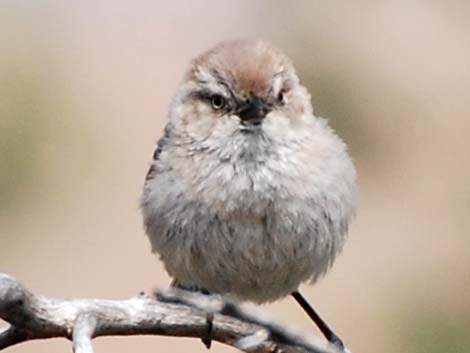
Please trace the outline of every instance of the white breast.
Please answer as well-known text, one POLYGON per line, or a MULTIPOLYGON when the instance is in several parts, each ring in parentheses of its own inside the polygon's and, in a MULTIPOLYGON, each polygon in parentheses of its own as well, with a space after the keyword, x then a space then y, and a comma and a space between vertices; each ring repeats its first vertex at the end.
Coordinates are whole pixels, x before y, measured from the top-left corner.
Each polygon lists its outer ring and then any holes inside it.
POLYGON ((243 299, 261 302, 274 300, 290 293, 302 282, 316 279, 328 269, 344 244, 345 234, 355 206, 355 171, 341 141, 323 124, 325 130, 320 139, 313 136, 290 142, 268 138, 256 141, 252 137, 231 140, 233 145, 209 149, 198 154, 178 153, 179 161, 175 159, 148 183, 142 204, 147 232, 155 251, 159 253, 169 274, 185 285, 192 285, 219 293, 229 293, 243 299))

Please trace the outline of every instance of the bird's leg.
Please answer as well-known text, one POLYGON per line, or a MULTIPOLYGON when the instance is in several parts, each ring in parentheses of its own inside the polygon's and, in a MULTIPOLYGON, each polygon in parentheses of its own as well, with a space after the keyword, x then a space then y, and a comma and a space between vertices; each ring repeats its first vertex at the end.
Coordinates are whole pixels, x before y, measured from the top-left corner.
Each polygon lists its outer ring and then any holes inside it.
POLYGON ((201 338, 202 343, 206 346, 207 350, 211 348, 212 339, 213 321, 214 316, 213 312, 206 312, 206 325, 207 323, 206 337, 201 338))
MULTIPOLYGON (((206 311, 206 325, 207 323, 205 337, 201 338, 202 343, 206 346, 207 349, 211 349, 212 339, 213 323, 214 313, 210 311, 206 311)), ((205 289, 194 286, 189 287, 181 285, 175 279, 171 284, 172 287, 175 287, 186 291, 199 293, 205 295, 211 295, 211 293, 205 289)))
POLYGON ((315 310, 306 300, 300 293, 299 291, 296 291, 291 294, 297 302, 307 314, 314 322, 325 337, 328 341, 342 351, 344 350, 344 345, 341 339, 337 336, 323 319, 319 315, 315 310))

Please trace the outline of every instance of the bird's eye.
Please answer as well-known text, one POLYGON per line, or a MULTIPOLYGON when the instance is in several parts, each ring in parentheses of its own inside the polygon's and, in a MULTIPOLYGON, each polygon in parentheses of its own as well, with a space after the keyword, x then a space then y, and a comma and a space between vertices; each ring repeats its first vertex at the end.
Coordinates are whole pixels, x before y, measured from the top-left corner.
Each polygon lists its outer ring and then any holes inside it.
POLYGON ((278 93, 277 99, 280 104, 285 104, 285 92, 286 91, 282 90, 278 93))
POLYGON ((224 108, 226 102, 224 97, 220 95, 215 95, 211 96, 211 104, 213 109, 215 110, 219 110, 224 108))

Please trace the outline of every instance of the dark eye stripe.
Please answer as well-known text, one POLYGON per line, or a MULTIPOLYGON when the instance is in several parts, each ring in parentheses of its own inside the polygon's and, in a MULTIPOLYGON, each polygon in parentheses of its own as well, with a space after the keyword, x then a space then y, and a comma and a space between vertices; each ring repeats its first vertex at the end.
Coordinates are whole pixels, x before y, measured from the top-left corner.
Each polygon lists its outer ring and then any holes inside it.
POLYGON ((193 98, 201 100, 205 100, 210 101, 210 99, 213 94, 213 93, 208 90, 201 90, 199 91, 193 92, 191 95, 193 98))
POLYGON ((201 90, 193 92, 189 95, 189 98, 198 100, 202 101, 212 107, 213 107, 213 103, 212 100, 214 96, 219 96, 223 98, 224 100, 223 106, 216 109, 216 110, 223 111, 228 111, 234 109, 235 106, 236 108, 236 103, 233 102, 233 98, 231 97, 225 97, 224 95, 217 93, 215 93, 209 90, 203 89, 201 89, 201 90))

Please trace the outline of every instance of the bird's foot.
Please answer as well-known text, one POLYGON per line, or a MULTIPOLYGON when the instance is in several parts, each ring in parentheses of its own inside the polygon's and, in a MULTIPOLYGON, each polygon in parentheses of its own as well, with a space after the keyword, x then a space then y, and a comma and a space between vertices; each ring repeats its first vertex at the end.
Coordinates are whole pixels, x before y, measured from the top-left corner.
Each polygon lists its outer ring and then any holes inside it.
POLYGON ((344 344, 342 340, 337 336, 335 334, 331 335, 333 336, 327 337, 328 342, 330 343, 337 348, 340 352, 344 352, 344 344))
POLYGON ((201 339, 201 340, 208 350, 209 349, 211 348, 212 341, 213 323, 213 321, 214 316, 213 312, 206 312, 206 325, 207 323, 206 337, 202 338, 201 339))
POLYGON ((179 297, 187 304, 197 307, 201 310, 205 311, 206 315, 206 329, 205 336, 201 338, 202 343, 209 349, 211 348, 212 340, 213 327, 214 311, 220 311, 223 306, 223 301, 221 297, 203 288, 195 286, 184 286, 174 281, 172 287, 181 291, 179 297), (191 293, 191 295, 185 295, 185 293, 191 293))

